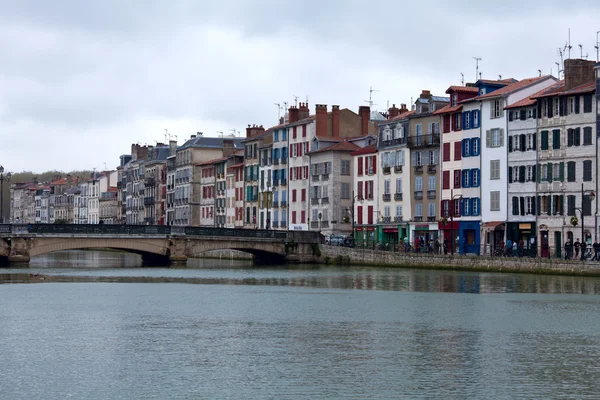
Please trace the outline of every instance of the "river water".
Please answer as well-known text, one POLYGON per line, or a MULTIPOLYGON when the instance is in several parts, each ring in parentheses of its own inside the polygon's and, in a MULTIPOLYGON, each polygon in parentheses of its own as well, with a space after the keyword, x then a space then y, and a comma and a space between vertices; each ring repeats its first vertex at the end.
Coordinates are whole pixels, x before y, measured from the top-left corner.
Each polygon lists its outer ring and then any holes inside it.
POLYGON ((374 268, 289 267, 253 268, 249 263, 226 260, 193 261, 185 268, 140 268, 138 256, 113 252, 68 251, 35 258, 28 269, 0 269, 0 313, 0 399, 436 399, 598 399, 600 389, 600 279, 588 278, 374 268))

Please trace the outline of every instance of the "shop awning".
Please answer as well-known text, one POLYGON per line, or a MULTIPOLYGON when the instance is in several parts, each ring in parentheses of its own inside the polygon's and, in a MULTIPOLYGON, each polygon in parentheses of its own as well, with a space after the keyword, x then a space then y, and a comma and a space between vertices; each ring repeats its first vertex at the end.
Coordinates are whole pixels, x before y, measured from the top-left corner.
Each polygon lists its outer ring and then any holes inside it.
POLYGON ((398 228, 384 228, 383 231, 385 233, 396 233, 398 232, 398 228))
POLYGON ((504 228, 504 221, 490 221, 492 222, 487 222, 483 224, 483 228, 485 229, 492 230, 503 230, 504 228))

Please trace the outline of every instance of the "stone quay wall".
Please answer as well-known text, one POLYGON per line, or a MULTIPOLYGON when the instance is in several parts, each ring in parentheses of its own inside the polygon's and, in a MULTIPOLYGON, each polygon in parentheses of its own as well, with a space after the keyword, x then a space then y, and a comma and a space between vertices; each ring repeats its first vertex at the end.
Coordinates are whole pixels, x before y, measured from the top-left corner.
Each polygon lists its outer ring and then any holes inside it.
POLYGON ((320 247, 321 251, 321 262, 326 264, 343 265, 362 265, 385 266, 404 268, 457 270, 483 272, 503 272, 566 275, 593 276, 600 276, 600 263, 592 261, 569 261, 557 259, 533 258, 472 256, 433 254, 418 254, 361 249, 325 245, 320 247))

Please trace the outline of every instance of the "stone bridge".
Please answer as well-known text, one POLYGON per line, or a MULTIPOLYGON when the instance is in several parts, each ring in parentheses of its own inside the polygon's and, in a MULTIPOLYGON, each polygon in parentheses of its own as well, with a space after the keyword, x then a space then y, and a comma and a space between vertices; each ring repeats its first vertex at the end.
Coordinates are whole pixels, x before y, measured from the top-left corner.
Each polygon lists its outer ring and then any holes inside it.
POLYGON ((140 254, 145 265, 167 265, 173 262, 185 262, 189 258, 200 257, 207 252, 215 250, 226 249, 238 250, 252 254, 256 264, 277 264, 289 262, 309 263, 318 261, 320 257, 319 236, 317 232, 260 230, 250 229, 233 229, 140 225, 80 225, 37 224, 33 225, 0 225, 0 264, 21 263, 28 263, 32 257, 61 250, 105 248, 118 249, 140 254))

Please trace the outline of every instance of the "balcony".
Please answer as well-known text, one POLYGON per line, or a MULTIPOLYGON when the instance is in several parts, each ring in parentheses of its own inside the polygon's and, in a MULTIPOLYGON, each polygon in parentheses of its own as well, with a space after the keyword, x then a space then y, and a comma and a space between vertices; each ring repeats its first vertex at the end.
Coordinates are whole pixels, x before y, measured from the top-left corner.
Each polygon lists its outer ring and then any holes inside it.
POLYGON ((403 222, 403 220, 402 216, 395 216, 394 218, 394 222, 401 223, 403 222))
POLYGON ((382 222, 385 223, 391 223, 392 221, 392 217, 388 216, 384 216, 383 218, 382 216, 382 222))
MULTIPOLYGON (((287 163, 287 158, 282 158, 281 160, 281 164, 284 165, 288 164, 287 163)), ((282 227, 284 227, 283 225, 282 227)), ((282 222, 283 224, 283 221, 282 222)))
POLYGON ((383 174, 388 175, 391 173, 391 167, 387 166, 382 168, 383 174))
POLYGON ((144 200, 144 205, 148 206, 151 205, 155 204, 155 198, 153 197, 145 197, 144 200))
POLYGON ((428 134, 430 135, 425 135, 409 137, 406 145, 410 148, 421 148, 433 146, 438 146, 440 143, 440 138, 439 134, 428 134))
POLYGON ((281 221, 280 228, 286 228, 287 226, 287 221, 281 221))
POLYGON ((315 229, 319 228, 319 221, 311 221, 311 229, 315 229))
POLYGON ((156 185, 156 183, 155 178, 151 177, 144 179, 144 185, 147 187, 152 187, 156 185))
POLYGON ((329 228, 329 222, 328 220, 325 220, 321 221, 321 228, 329 228))
POLYGON ((421 216, 415 216, 414 218, 414 222, 421 222, 423 221, 423 217, 421 216))
POLYGON ((403 200, 403 194, 401 193, 395 193, 394 196, 394 200, 399 201, 403 200))
POLYGON ((415 191, 414 194, 414 198, 417 200, 422 200, 423 198, 423 191, 415 191))
POLYGON ((272 208, 279 208, 279 201, 274 201, 272 204, 272 208))
POLYGON ((419 173, 419 174, 423 173, 423 166, 421 165, 417 165, 415 166, 414 167, 414 171, 415 173, 419 173))
POLYGON ((394 166, 394 172, 397 173, 402 173, 403 169, 403 166, 399 165, 401 166, 394 166))
POLYGON ((404 138, 396 138, 391 140, 391 145, 402 145, 406 144, 406 137, 402 137, 404 138))
POLYGON ((272 223, 272 227, 274 228, 278 228, 279 226, 279 221, 273 221, 272 223))
MULTIPOLYGON (((287 201, 281 201, 281 207, 283 208, 287 207, 287 201)), ((285 221, 282 221, 283 224, 285 221)), ((283 228, 283 225, 282 226, 283 228)))
POLYGON ((382 197, 384 202, 388 202, 391 201, 391 194, 383 194, 382 197))
POLYGON ((287 179, 283 178, 285 179, 281 179, 281 186, 286 186, 287 183, 287 179))
POLYGON ((312 175, 312 180, 314 181, 318 181, 320 180, 320 176, 316 174, 312 175))
POLYGON ((319 203, 319 199, 315 197, 314 197, 312 198, 311 199, 311 205, 318 205, 319 203))
POLYGON ((430 199, 435 199, 436 197, 437 192, 434 190, 428 190, 427 193, 427 198, 430 199))
POLYGON ((322 180, 324 181, 328 181, 329 179, 329 173, 325 173, 327 174, 322 174, 322 180))
MULTIPOLYGON (((279 165, 280 161, 279 158, 275 158, 274 160, 273 158, 273 165, 279 165)), ((273 225, 274 227, 274 222, 273 225)))
POLYGON ((437 166, 435 165, 428 165, 428 173, 432 173, 435 174, 436 172, 437 166))
POLYGON ((436 216, 428 216, 427 218, 428 222, 436 222, 436 216))
POLYGON ((321 204, 329 204, 329 198, 327 197, 322 197, 321 200, 321 204))

